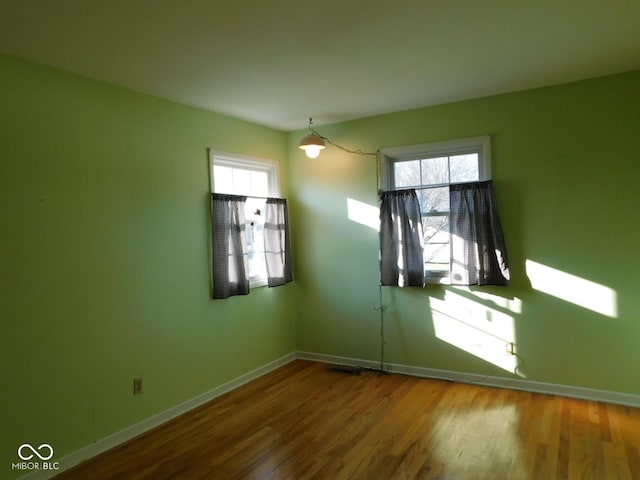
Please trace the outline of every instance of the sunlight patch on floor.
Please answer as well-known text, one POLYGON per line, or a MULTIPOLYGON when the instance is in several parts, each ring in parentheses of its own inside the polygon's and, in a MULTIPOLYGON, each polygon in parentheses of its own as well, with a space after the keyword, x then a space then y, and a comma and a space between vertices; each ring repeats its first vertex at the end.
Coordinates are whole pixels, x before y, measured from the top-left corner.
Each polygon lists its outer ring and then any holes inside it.
POLYGON ((450 474, 455 478, 468 478, 474 474, 487 479, 491 472, 485 469, 490 468, 485 459, 491 458, 492 464, 511 465, 511 478, 528 478, 522 457, 522 440, 519 434, 521 419, 517 408, 513 405, 490 407, 485 405, 481 408, 463 408, 447 410, 437 417, 433 428, 434 454, 441 458, 456 458, 458 461, 447 464, 447 479, 450 474), (492 432, 492 441, 487 441, 486 432, 492 432))

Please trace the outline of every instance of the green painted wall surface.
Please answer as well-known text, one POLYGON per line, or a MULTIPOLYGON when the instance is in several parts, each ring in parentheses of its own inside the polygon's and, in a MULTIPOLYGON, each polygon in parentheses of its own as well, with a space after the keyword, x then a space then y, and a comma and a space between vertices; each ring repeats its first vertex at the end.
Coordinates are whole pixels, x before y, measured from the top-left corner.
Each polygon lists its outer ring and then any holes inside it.
MULTIPOLYGON (((254 289, 249 296, 220 301, 209 300, 209 221, 207 147, 285 161, 287 154, 287 138, 284 133, 147 96, 0 55, 0 309, 2 332, 0 390, 0 478, 18 477, 21 472, 11 470, 18 446, 24 442, 52 444, 57 458, 198 395, 295 350, 292 286, 254 289), (144 377, 144 394, 133 397, 132 378, 144 377)), ((287 192, 286 168, 282 168, 283 190, 287 192)))
MULTIPOLYGON (((379 316, 372 306, 378 301, 378 239, 376 230, 359 222, 376 222, 376 158, 351 154, 330 147, 316 160, 307 159, 296 147, 303 131, 286 134, 213 113, 194 109, 7 57, 0 57, 0 271, 2 342, 0 470, 10 478, 20 474, 9 470, 21 442, 52 443, 59 458, 295 350, 380 360, 379 316), (208 146, 282 161, 283 192, 290 198, 296 282, 277 289, 256 289, 247 297, 209 301, 207 167, 206 150, 208 146), (132 378, 144 377, 145 394, 132 397, 132 378)), ((489 134, 492 138, 494 183, 511 261, 512 286, 504 288, 384 288, 386 361, 407 365, 493 375, 640 394, 636 371, 640 353, 635 344, 640 332, 640 287, 636 193, 640 180, 637 135, 640 130, 640 71, 611 77, 375 117, 318 128, 340 146, 368 150, 489 134), (498 366, 506 338, 515 342, 519 361, 515 375, 498 366)))
MULTIPOLYGON (((456 288, 430 285, 423 289, 384 287, 386 362, 487 375, 515 375, 496 365, 504 361, 505 341, 514 341, 518 357, 515 376, 529 380, 639 394, 640 349, 635 346, 640 335, 640 223, 638 219, 638 187, 640 183, 640 71, 563 85, 368 118, 317 128, 321 133, 342 146, 365 151, 491 134, 493 179, 510 258, 512 283, 510 287, 456 288)), ((373 360, 380 360, 379 315, 371 306, 378 300, 378 231, 349 218, 359 216, 349 205, 351 199, 377 208, 375 157, 352 155, 329 146, 318 159, 307 159, 296 147, 304 131, 290 133, 290 169, 297 276, 295 288, 298 306, 297 341, 298 350, 373 360)))

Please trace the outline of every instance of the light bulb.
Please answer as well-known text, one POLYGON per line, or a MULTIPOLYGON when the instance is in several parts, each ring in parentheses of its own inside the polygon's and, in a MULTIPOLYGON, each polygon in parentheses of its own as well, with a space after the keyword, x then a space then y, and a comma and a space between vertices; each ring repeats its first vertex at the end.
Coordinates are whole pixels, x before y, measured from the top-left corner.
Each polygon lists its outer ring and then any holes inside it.
POLYGON ((319 155, 321 148, 320 146, 316 145, 307 145, 305 149, 305 153, 308 158, 317 158, 319 155))
POLYGON ((321 150, 325 148, 325 144, 323 138, 316 132, 314 131, 305 137, 300 141, 299 148, 304 150, 308 158, 317 158, 321 150))

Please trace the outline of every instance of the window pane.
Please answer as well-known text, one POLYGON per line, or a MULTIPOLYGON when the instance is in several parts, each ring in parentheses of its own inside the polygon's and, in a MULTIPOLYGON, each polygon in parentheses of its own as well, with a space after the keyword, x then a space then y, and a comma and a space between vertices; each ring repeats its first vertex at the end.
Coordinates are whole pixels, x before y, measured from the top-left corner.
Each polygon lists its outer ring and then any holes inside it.
POLYGON ((478 161, 478 153, 472 153, 474 154, 458 155, 450 157, 450 168, 451 182, 464 182, 477 181, 479 180, 478 161))
POLYGON ((229 167, 217 165, 214 165, 214 169, 213 173, 214 179, 214 191, 218 193, 227 193, 229 194, 234 193, 232 189, 232 181, 233 169, 229 167))
POLYGON ((424 250, 425 266, 425 272, 440 272, 449 273, 450 264, 449 251, 450 253, 449 244, 444 245, 427 245, 424 250))
POLYGON ((242 195, 247 195, 252 192, 251 187, 251 171, 243 169, 233 168, 233 189, 234 193, 242 195))
POLYGON ((449 243, 449 215, 439 215, 437 216, 429 216, 423 217, 423 223, 424 243, 449 243))
POLYGON ((445 187, 428 188, 420 190, 420 194, 419 197, 421 206, 421 210, 423 213, 438 212, 448 212, 450 208, 449 193, 449 186, 445 187))
POLYGON ((422 185, 446 184, 449 183, 448 157, 440 157, 421 160, 422 166, 422 185))
POLYGON ((423 218, 424 244, 424 252, 425 270, 433 272, 448 272, 449 268, 450 251, 449 242, 449 218, 446 214, 439 216, 428 216, 423 218))
POLYGON ((268 176, 267 172, 259 171, 251 171, 251 180, 252 194, 258 196, 269 196, 268 176))
POLYGON ((247 222, 252 221, 256 221, 264 223, 264 210, 266 201, 264 199, 260 199, 248 197, 245 203, 245 217, 247 222))
POLYGON ((415 160, 413 161, 394 162, 394 179, 395 187, 399 188, 420 185, 420 160, 415 160))
POLYGON ((265 255, 263 246, 264 244, 264 223, 253 222, 253 225, 249 224, 247 226, 247 240, 248 252, 249 270, 251 279, 264 278, 267 276, 266 269, 265 255))
POLYGON ((246 220, 245 229, 247 244, 248 263, 251 288, 267 284, 264 247, 264 225, 265 197, 274 197, 279 195, 277 164, 269 160, 262 160, 254 158, 245 158, 241 156, 213 156, 213 192, 247 196, 245 215, 246 220), (254 197, 263 197, 259 199, 254 197))
POLYGON ((264 214, 265 200, 248 197, 245 204, 246 234, 249 267, 250 277, 253 279, 266 277, 266 268, 264 250, 264 214))

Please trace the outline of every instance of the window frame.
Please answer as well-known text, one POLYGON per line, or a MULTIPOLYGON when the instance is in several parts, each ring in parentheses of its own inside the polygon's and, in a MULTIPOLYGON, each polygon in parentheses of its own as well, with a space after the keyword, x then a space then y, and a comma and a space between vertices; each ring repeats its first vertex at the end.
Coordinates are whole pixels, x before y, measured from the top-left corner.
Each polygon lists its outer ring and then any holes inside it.
MULTIPOLYGON (((279 162, 275 160, 211 149, 209 151, 209 173, 210 189, 211 193, 220 193, 247 196, 248 199, 252 199, 265 200, 269 197, 280 197, 280 179, 279 162), (214 169, 215 165, 250 171, 263 172, 267 174, 267 195, 252 195, 251 192, 235 192, 231 189, 215 192, 215 182, 214 169)), ((250 288, 255 288, 267 286, 268 282, 266 274, 266 262, 264 275, 253 275, 250 270, 250 288)), ((248 228, 251 220, 247 215, 246 223, 248 228)), ((261 220, 264 221, 264 215, 261 220)))
MULTIPOLYGON (((419 192, 427 188, 447 187, 453 185, 467 182, 452 182, 435 184, 426 184, 420 183, 420 185, 396 187, 395 182, 395 166, 400 162, 420 160, 442 157, 447 157, 478 153, 478 181, 491 180, 491 139, 489 135, 480 136, 407 146, 395 147, 381 149, 380 188, 387 190, 398 190, 414 188, 419 192)), ((428 271, 425 267, 424 275, 425 284, 450 284, 450 265, 448 271, 439 272, 434 270, 428 271)), ((444 212, 435 211, 421 212, 423 219, 428 217, 441 216, 444 212)), ((446 213, 450 221, 450 211, 446 213)))

